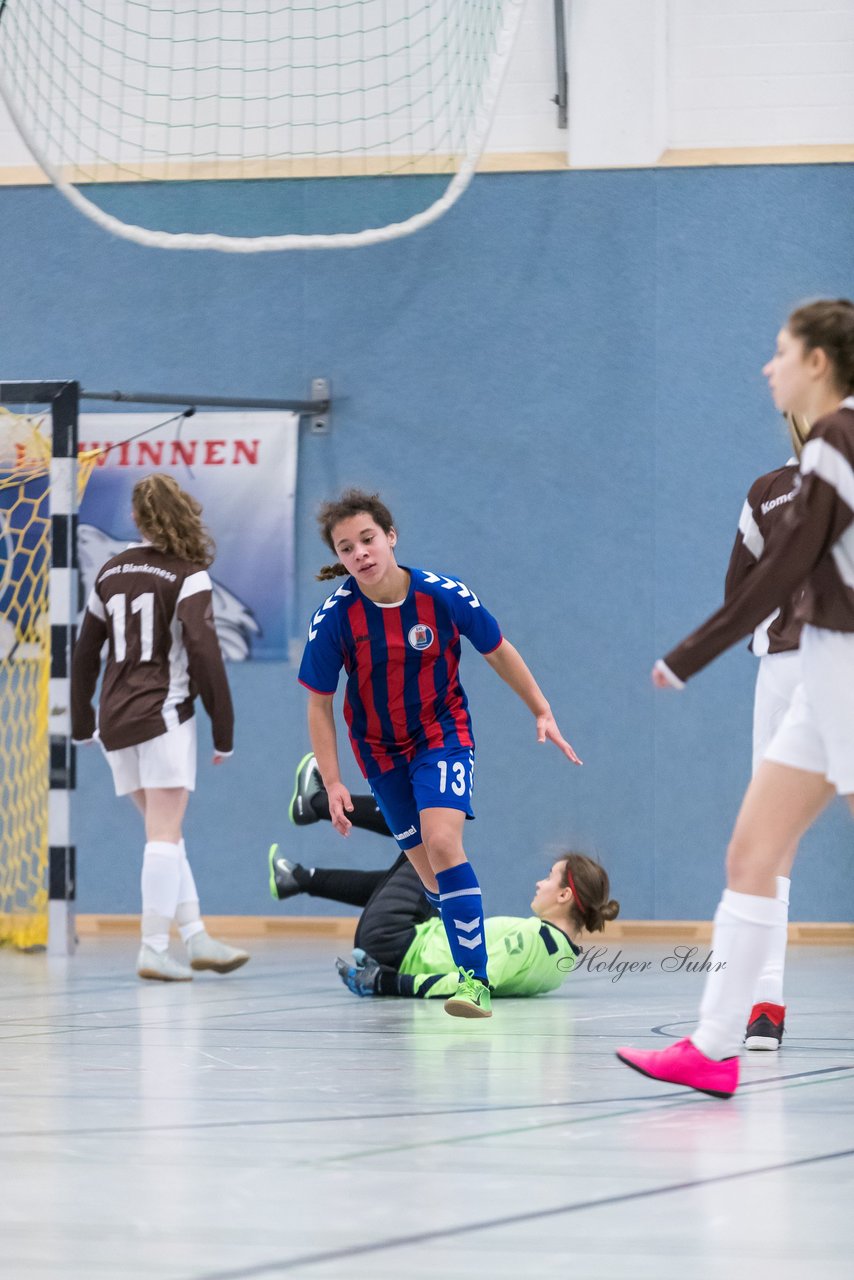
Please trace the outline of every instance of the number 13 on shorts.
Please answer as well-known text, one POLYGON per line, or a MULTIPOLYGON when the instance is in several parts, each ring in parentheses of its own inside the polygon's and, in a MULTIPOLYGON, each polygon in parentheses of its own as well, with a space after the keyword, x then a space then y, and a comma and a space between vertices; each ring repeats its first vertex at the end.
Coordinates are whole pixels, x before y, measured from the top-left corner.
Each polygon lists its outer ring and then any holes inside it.
POLYGON ((471 796, 473 785, 474 758, 472 753, 468 753, 468 760, 457 759, 451 760, 440 759, 435 763, 438 770, 438 790, 442 796, 449 791, 458 797, 471 796))

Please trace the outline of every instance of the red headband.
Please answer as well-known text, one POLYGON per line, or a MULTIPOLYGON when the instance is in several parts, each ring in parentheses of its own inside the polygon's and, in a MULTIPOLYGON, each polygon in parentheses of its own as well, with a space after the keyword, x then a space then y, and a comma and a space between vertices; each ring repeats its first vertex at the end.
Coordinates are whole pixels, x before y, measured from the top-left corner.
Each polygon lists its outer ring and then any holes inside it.
POLYGON ((576 888, 568 863, 566 865, 566 879, 579 909, 583 916, 586 910, 576 888))

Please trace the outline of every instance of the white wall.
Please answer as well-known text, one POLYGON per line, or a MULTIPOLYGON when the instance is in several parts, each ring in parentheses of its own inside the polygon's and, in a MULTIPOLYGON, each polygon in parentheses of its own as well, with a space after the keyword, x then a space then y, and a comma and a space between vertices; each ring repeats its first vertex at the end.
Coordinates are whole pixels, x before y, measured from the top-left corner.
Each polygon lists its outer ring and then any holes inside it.
POLYGON ((557 126, 557 107, 552 101, 557 89, 554 6, 553 0, 528 0, 515 47, 508 69, 490 136, 489 150, 500 152, 566 152, 568 131, 557 126))
MULTIPOLYGON (((441 155, 459 147, 482 73, 480 54, 497 13, 510 15, 520 3, 524 10, 494 124, 492 150, 565 152, 567 134, 557 127, 554 4, 546 0, 473 0, 464 14, 457 0, 440 0, 426 8, 422 0, 387 6, 386 0, 367 0, 350 10, 331 0, 292 10, 270 0, 270 20, 261 6, 248 10, 243 0, 222 0, 222 7, 199 7, 199 0, 175 0, 174 6, 158 8, 150 24, 139 7, 126 2, 88 6, 69 0, 66 21, 63 0, 51 0, 44 12, 11 6, 0 24, 0 72, 10 84, 17 107, 52 163, 88 166, 113 160, 131 170, 166 155, 191 161, 259 155, 304 156, 395 157, 441 155), (211 69, 195 74, 189 71, 194 46, 211 69), (244 132, 243 121, 263 127, 244 132)), ((30 164, 29 154, 4 108, 0 116, 0 165, 30 164)))
POLYGON ((570 82, 569 158, 574 167, 641 166, 654 165, 667 146, 666 85, 667 0, 573 0, 570 5, 569 48, 570 82))
POLYGON ((670 0, 668 28, 668 146, 679 148, 848 143, 854 142, 854 0, 685 0, 670 0))
POLYGON ((573 166, 653 164, 664 150, 786 146, 854 143, 854 0, 567 0, 570 19, 571 100, 569 154, 573 166))
MULTIPOLYGON (((666 148, 693 148, 854 143, 854 0, 653 0, 566 0, 569 36, 571 130, 557 128, 553 0, 529 0, 490 134, 489 153, 569 153, 573 166, 652 165, 666 148)), ((0 168, 31 164, 28 153, 0 102, 0 168)))
POLYGON ((30 166, 34 163, 26 146, 23 142, 17 130, 10 119, 4 103, 0 99, 0 167, 30 166))

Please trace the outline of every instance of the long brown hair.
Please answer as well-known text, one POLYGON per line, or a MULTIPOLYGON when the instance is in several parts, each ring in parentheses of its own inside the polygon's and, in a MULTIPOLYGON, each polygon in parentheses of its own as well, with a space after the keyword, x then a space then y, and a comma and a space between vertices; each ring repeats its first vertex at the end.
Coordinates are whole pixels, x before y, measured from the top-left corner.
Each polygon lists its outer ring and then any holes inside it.
POLYGON ((215 551, 214 541, 201 519, 202 505, 181 488, 172 477, 162 473, 154 473, 145 477, 133 487, 132 506, 134 517, 141 534, 158 549, 176 557, 206 567, 212 563, 215 551))
MULTIPOLYGON (((387 536, 394 527, 394 521, 391 513, 378 494, 371 494, 357 488, 351 488, 344 491, 339 498, 324 503, 318 513, 317 519, 323 539, 334 553, 333 530, 338 523, 359 514, 368 514, 387 536)), ((326 581, 341 576, 347 576, 349 572, 339 561, 334 564, 323 566, 316 576, 318 581, 326 581)))
POLYGON ((797 308, 789 317, 786 327, 792 335, 800 339, 808 352, 817 349, 823 350, 834 371, 834 381, 846 396, 854 392, 854 303, 847 299, 820 299, 797 308))
POLYGON ((606 922, 616 918, 620 909, 619 902, 610 898, 610 884, 608 875, 598 862, 578 852, 568 852, 562 856, 564 884, 573 891, 573 900, 570 906, 570 914, 576 926, 589 932, 602 931, 606 922))

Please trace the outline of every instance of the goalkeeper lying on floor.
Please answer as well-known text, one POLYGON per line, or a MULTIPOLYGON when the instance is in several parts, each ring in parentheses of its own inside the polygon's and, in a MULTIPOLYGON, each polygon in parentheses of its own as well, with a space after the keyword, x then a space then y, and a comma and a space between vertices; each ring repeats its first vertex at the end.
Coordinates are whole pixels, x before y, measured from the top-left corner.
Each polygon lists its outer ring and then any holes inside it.
MULTIPOLYGON (((363 908, 355 933, 353 961, 338 960, 337 969, 348 989, 360 996, 446 997, 455 991, 459 980, 439 914, 424 895, 420 879, 403 853, 386 871, 306 868, 280 855, 276 844, 269 853, 271 894, 279 901, 301 893, 363 908)), ((577 852, 558 856, 546 877, 537 882, 530 917, 487 917, 485 924, 490 980, 495 996, 531 996, 556 989, 574 966, 581 949, 575 938, 581 930, 598 931, 618 914, 619 904, 610 898, 609 876, 595 861, 577 852)), ((298 826, 328 819, 328 805, 312 755, 300 762, 290 816, 298 826)), ((353 823, 382 834, 390 834, 370 797, 354 796, 353 823)))

